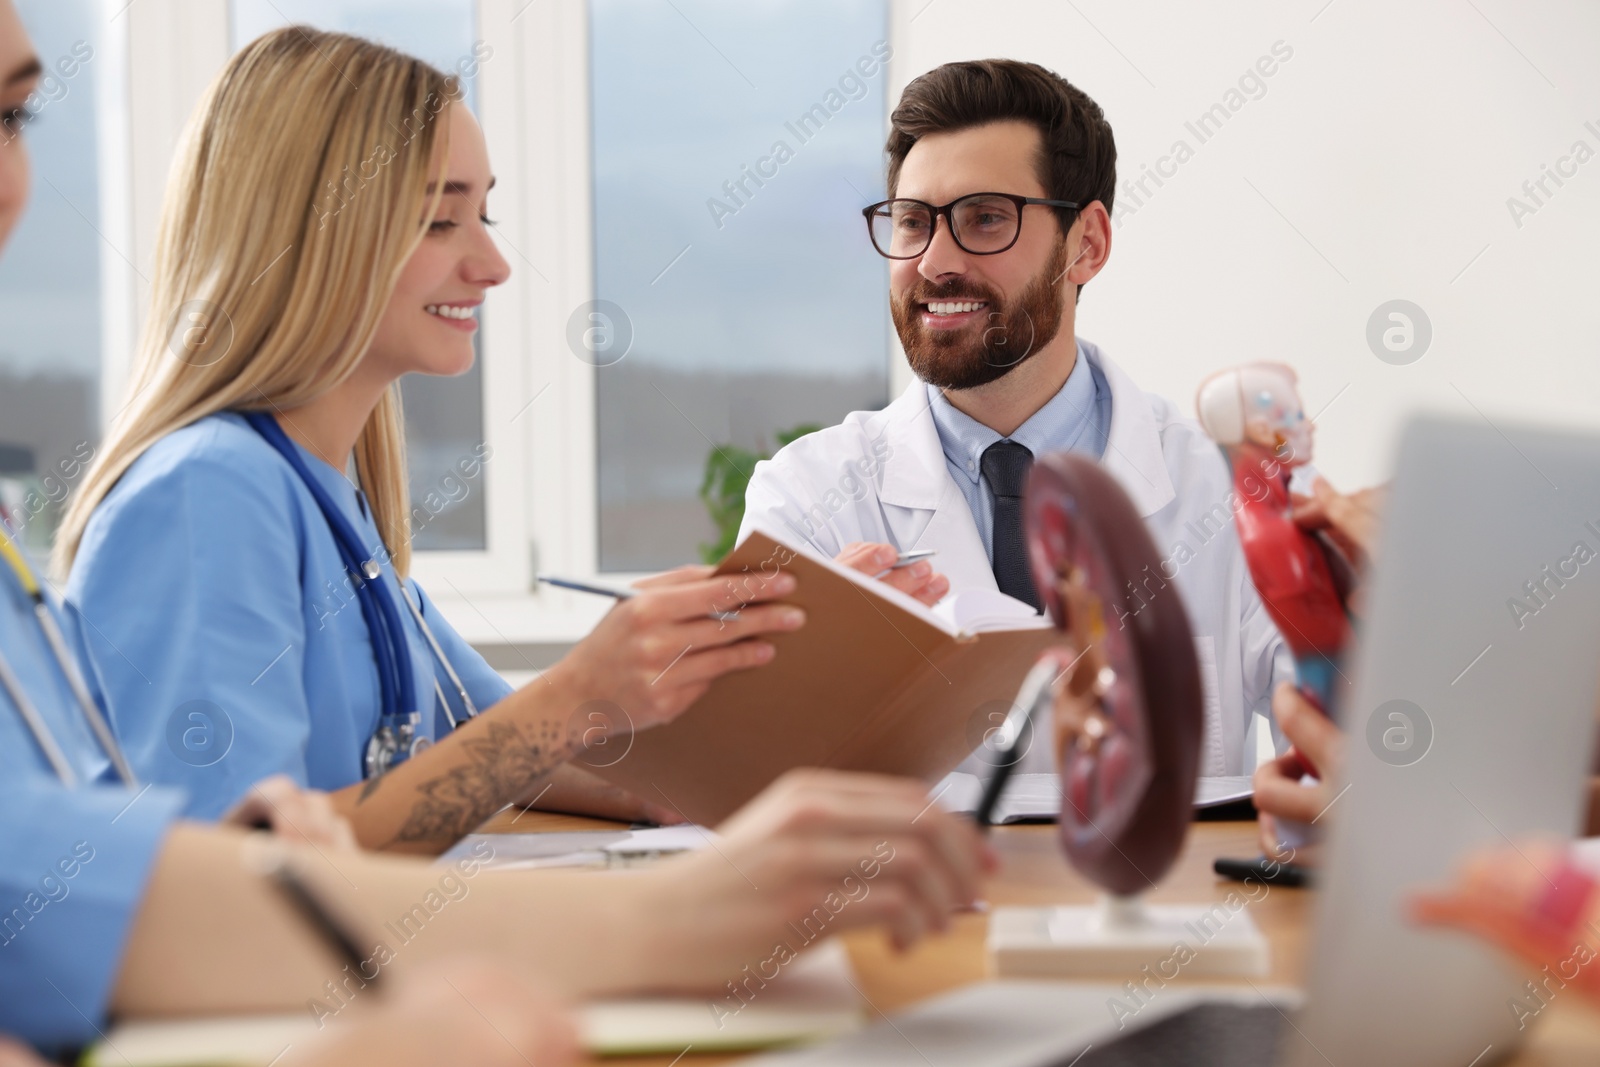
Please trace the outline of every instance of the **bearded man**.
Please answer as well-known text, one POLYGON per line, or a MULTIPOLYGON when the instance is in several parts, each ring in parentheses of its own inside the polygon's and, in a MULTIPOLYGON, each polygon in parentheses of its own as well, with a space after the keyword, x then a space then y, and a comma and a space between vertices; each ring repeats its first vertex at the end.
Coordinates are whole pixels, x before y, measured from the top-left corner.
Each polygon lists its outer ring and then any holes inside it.
MULTIPOLYGON (((891 583, 929 604, 967 588, 994 588, 1037 607, 1022 530, 1021 494, 1035 455, 1070 450, 1097 458, 1133 499, 1163 557, 1160 569, 1137 578, 1134 615, 1156 597, 1180 597, 1192 624, 1206 697, 1202 775, 1250 775, 1256 764, 1255 715, 1268 719, 1275 682, 1294 679, 1292 660, 1250 581, 1232 519, 1238 502, 1226 462, 1198 425, 1161 397, 1143 391, 1097 347, 1074 334, 1079 291, 1109 262, 1116 151, 1112 132, 1099 105, 1060 76, 1029 62, 990 60, 945 64, 910 82, 893 114, 887 148, 887 201, 865 208, 868 238, 890 262, 890 303, 894 324, 917 381, 883 411, 851 413, 841 424, 803 437, 757 467, 750 482, 741 537, 757 527, 876 574, 903 552, 934 548, 935 559, 892 573, 891 583)), ((1050 770, 1049 745, 1035 745, 1022 770, 1050 770)))

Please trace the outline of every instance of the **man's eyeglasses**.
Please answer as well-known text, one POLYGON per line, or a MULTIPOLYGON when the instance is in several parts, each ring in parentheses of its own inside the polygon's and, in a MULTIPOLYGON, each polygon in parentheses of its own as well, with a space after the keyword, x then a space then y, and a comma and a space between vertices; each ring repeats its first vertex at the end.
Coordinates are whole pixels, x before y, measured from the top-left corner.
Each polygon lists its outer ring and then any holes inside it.
POLYGON ((883 257, 899 260, 918 258, 931 244, 939 216, 944 216, 957 246, 970 254, 991 255, 1009 250, 1019 239, 1024 206, 1040 205, 1077 211, 1079 203, 990 192, 967 194, 941 207, 907 197, 890 199, 862 209, 874 247, 883 257))

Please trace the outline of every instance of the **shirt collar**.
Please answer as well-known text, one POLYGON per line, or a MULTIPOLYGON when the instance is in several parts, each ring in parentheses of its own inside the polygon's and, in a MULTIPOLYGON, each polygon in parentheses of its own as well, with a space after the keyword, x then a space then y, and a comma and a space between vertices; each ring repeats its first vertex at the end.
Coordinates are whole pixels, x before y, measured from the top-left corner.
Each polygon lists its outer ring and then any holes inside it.
POLYGON ((1096 388, 1082 343, 1077 343, 1074 367, 1059 391, 1007 438, 957 409, 939 388, 926 384, 930 409, 944 453, 952 466, 973 485, 979 482, 983 452, 997 441, 1008 439, 1024 445, 1037 457, 1045 452, 1066 451, 1073 449, 1093 423, 1096 388))

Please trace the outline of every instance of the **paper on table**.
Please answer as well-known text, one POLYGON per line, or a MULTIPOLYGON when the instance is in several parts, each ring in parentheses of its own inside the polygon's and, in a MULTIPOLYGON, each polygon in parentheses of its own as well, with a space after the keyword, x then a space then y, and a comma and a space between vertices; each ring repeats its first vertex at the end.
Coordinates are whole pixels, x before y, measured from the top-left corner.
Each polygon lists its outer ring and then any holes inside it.
POLYGON ((1251 776, 1215 776, 1198 778, 1194 806, 1198 808, 1207 808, 1253 797, 1253 781, 1251 776))
POLYGON ((714 833, 701 827, 691 825, 634 830, 537 833, 470 834, 439 858, 439 864, 449 864, 464 860, 475 860, 486 868, 501 870, 620 865, 621 861, 695 850, 704 847, 715 837, 714 833))
MULTIPOLYGON (((1012 775, 996 808, 995 822, 1001 824, 1033 820, 1055 820, 1059 814, 1062 796, 1057 775, 1053 773, 1018 773, 1012 775)), ((975 812, 981 799, 984 783, 977 775, 953 771, 929 794, 948 810, 967 813, 975 812)), ((1211 807, 1252 796, 1251 778, 1247 776, 1199 777, 1193 805, 1197 808, 1211 807)))
MULTIPOLYGON (((690 1044, 698 1051, 724 1051, 766 1048, 837 1036, 860 1027, 863 1017, 844 945, 827 940, 783 967, 745 1002, 724 989, 700 996, 636 998, 591 1002, 580 1009, 580 1028, 585 1049, 592 1055, 681 1054, 690 1044)), ((290 1014, 121 1023, 83 1056, 83 1067, 267 1067, 293 1045, 300 1054, 316 1048, 324 1033, 336 1031, 337 1019, 323 1032, 309 1011, 290 1014)))
POLYGON ((853 983, 850 961, 842 943, 834 940, 823 942, 785 966, 762 988, 749 988, 747 1001, 723 989, 703 999, 639 998, 592 1003, 583 1010, 584 1043, 589 1052, 610 1055, 682 1054, 689 1045, 699 1052, 765 1048, 830 1037, 860 1028, 863 1020, 860 998, 853 983))

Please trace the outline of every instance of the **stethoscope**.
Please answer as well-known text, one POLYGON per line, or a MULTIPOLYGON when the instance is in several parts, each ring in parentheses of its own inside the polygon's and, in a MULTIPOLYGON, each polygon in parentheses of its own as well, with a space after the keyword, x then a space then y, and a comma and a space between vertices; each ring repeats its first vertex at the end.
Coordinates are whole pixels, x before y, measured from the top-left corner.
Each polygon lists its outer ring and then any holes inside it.
MULTIPOLYGON (((381 564, 368 554, 358 534, 321 483, 311 474, 297 448, 270 413, 246 412, 242 416, 292 467, 315 500, 334 537, 342 561, 353 582, 374 649, 380 684, 380 718, 363 754, 363 776, 368 779, 380 776, 396 765, 432 745, 431 739, 420 734, 421 714, 410 669, 407 635, 391 590, 380 581, 381 564)), ((437 661, 442 665, 459 699, 464 719, 471 719, 479 713, 460 677, 443 651, 403 582, 396 574, 403 600, 437 661)), ((435 676, 434 691, 453 730, 460 723, 435 676)))
MULTIPOLYGON (((101 710, 90 694, 47 603, 42 586, 21 551, 4 530, 0 528, 0 552, 32 604, 37 623, 55 660, 100 745, 126 786, 138 789, 138 781, 101 710)), ((28 696, 4 655, 0 651, 0 684, 8 693, 46 758, 64 785, 74 788, 78 783, 78 775, 35 705, 28 696)))

